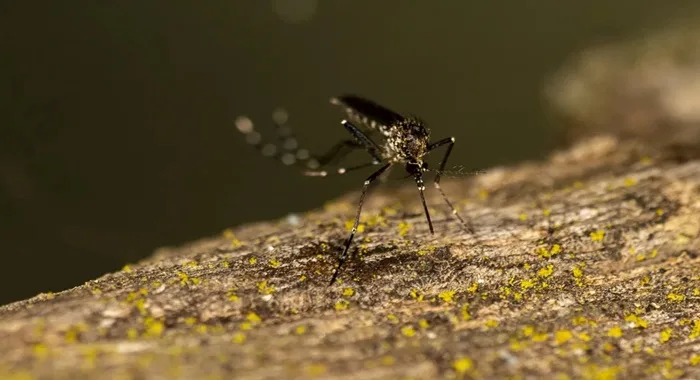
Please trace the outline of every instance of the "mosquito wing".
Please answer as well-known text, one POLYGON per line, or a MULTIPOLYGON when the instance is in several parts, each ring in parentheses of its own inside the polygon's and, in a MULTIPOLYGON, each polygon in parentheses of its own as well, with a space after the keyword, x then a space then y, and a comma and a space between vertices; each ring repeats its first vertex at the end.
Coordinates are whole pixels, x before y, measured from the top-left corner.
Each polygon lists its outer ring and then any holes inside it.
POLYGON ((390 110, 371 101, 354 95, 343 95, 332 99, 330 103, 343 107, 350 121, 360 124, 365 127, 372 130, 378 130, 384 134, 388 131, 389 127, 396 124, 404 119, 402 115, 390 110))

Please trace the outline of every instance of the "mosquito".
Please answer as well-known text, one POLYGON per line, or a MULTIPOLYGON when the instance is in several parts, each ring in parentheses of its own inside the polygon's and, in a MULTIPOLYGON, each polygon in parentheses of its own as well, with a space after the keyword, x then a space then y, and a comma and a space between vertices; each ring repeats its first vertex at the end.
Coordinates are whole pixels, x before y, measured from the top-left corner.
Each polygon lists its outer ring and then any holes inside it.
POLYGON ((432 181, 453 214, 468 231, 473 234, 473 229, 459 214, 440 186, 440 178, 455 143, 455 137, 449 137, 430 142, 430 132, 423 120, 411 114, 400 114, 362 97, 348 94, 331 99, 331 104, 342 107, 347 117, 340 122, 352 137, 334 144, 324 155, 311 155, 307 149, 300 149, 296 138, 287 124, 287 114, 283 111, 273 112, 273 120, 277 128, 278 142, 264 141, 249 118, 242 116, 236 119, 235 123, 238 130, 246 135, 247 142, 260 150, 264 155, 276 158, 287 165, 295 165, 303 168, 302 173, 307 176, 327 177, 331 174, 343 175, 356 170, 374 166, 381 166, 365 179, 357 207, 353 226, 350 234, 345 241, 343 252, 338 258, 338 263, 330 281, 329 286, 335 282, 343 265, 347 259, 349 250, 357 230, 364 201, 371 184, 394 166, 403 166, 409 177, 414 178, 431 234, 435 232, 424 194, 425 188, 424 173, 430 171, 424 157, 433 150, 443 146, 448 146, 432 181), (324 168, 342 159, 354 150, 363 150, 372 158, 363 164, 351 167, 340 167, 333 173, 324 168))

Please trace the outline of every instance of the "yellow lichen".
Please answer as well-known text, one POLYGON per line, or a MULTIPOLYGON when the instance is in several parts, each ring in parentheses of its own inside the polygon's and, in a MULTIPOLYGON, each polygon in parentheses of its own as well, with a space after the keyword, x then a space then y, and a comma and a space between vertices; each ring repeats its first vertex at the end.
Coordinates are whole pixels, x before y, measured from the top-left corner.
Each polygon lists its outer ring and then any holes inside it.
POLYGON ((411 223, 407 223, 402 221, 403 222, 400 222, 397 228, 400 236, 406 236, 411 229, 412 228, 412 224, 411 223))
POLYGON ((457 373, 462 374, 463 374, 469 371, 473 368, 473 363, 471 359, 467 357, 460 357, 462 358, 458 358, 453 361, 452 366, 457 373))
POLYGON ((469 311, 469 304, 463 304, 460 310, 461 316, 462 321, 467 321, 471 319, 471 315, 469 311))
POLYGON ((665 343, 669 341, 672 337, 673 333, 673 331, 671 328, 667 328, 663 330, 662 330, 659 335, 659 342, 661 343, 665 343))
POLYGON ((380 360, 381 364, 385 366, 390 366, 394 364, 395 364, 396 360, 393 356, 388 355, 384 355, 380 360))
POLYGON ((575 281, 578 286, 582 286, 583 284, 583 271, 580 266, 577 265, 572 268, 572 273, 575 281))
POLYGON ((351 297, 355 294, 355 290, 352 288, 345 288, 342 293, 342 295, 347 297, 351 297))
POLYGON ((689 363, 693 366, 695 366, 700 365, 700 355, 696 354, 694 355, 692 355, 689 359, 689 363))
POLYGON ((335 309, 335 310, 339 311, 346 310, 349 306, 349 301, 342 299, 338 301, 337 301, 334 307, 335 309))
POLYGON ((48 356, 49 352, 49 351, 48 347, 44 344, 40 343, 36 343, 32 348, 32 351, 33 355, 40 359, 42 359, 48 356))
POLYGON ((400 322, 398 317, 397 316, 393 314, 389 314, 388 316, 387 314, 387 319, 388 319, 390 323, 394 324, 398 324, 400 322))
POLYGON ((625 321, 629 322, 634 324, 635 327, 643 328, 647 328, 648 324, 647 321, 646 321, 634 314, 630 314, 625 317, 625 321))
POLYGON ((244 244, 239 240, 237 239, 235 235, 231 229, 227 229, 223 231, 223 235, 225 239, 230 241, 231 243, 231 247, 232 247, 236 248, 241 246, 244 244))
POLYGON ((272 268, 277 268, 281 266, 281 262, 275 258, 273 258, 269 260, 269 266, 272 268))
POLYGON ((634 178, 629 177, 624 180, 624 185, 627 187, 631 187, 636 185, 637 184, 637 180, 634 178))
POLYGON ((590 324, 593 325, 596 323, 592 321, 590 321, 584 316, 577 316, 572 319, 572 323, 579 326, 584 325, 590 324))
POLYGON ((603 241, 603 240, 605 236, 605 231, 603 230, 598 230, 594 232, 592 232, 590 233, 590 237, 592 241, 596 242, 597 241, 603 241))
MULTIPOLYGON (((354 219, 348 219, 350 220, 346 220, 344 225, 346 230, 349 232, 352 231, 354 224, 354 219)), ((362 223, 358 223, 356 232, 360 233, 364 233, 365 225, 362 223)))
POLYGON ((434 246, 427 246, 427 247, 420 249, 417 252, 419 256, 423 256, 426 255, 431 254, 438 248, 434 246))
POLYGON ((248 260, 248 261, 250 265, 254 265, 256 264, 258 259, 254 256, 251 256, 248 260))
POLYGON ((573 334, 571 331, 567 330, 557 330, 554 335, 554 339, 556 344, 563 344, 567 342, 573 338, 573 334))
POLYGON ((490 319, 485 322, 485 327, 488 328, 493 328, 498 327, 499 323, 497 320, 493 319, 490 319))
POLYGON ((520 286, 522 290, 526 290, 532 288, 536 285, 536 281, 531 280, 527 279, 529 280, 521 280, 520 285, 520 286))
POLYGON ((245 333, 241 332, 237 332, 233 334, 232 338, 232 342, 236 344, 241 344, 245 342, 246 338, 246 337, 245 333))
POLYGON ((416 333, 415 329, 411 326, 405 326, 401 328, 401 333, 405 336, 411 338, 409 337, 413 337, 417 334, 416 333))
POLYGON ((615 338, 619 338, 622 337, 623 333, 621 328, 619 326, 615 326, 615 327, 610 328, 607 333, 607 336, 615 338))
POLYGON ((537 273, 539 277, 546 278, 552 275, 553 271, 553 266, 554 265, 550 264, 546 266, 548 267, 541 268, 537 273))
POLYGON ((262 322, 262 320, 256 313, 252 312, 251 312, 246 316, 246 320, 247 320, 253 324, 258 324, 262 322))
POLYGON ((518 217, 520 221, 526 221, 528 217, 527 214, 523 212, 524 213, 519 214, 519 217, 518 217))
POLYGON ((700 337, 700 320, 694 320, 693 323, 693 329, 690 334, 689 337, 690 339, 694 339, 700 337))
POLYGON ((440 293, 439 292, 438 297, 441 299, 446 303, 450 303, 453 302, 453 299, 456 292, 454 291, 444 291, 440 293))
POLYGON ((263 281, 257 283, 258 292, 265 295, 274 293, 276 289, 275 288, 274 286, 270 285, 268 285, 267 280, 263 280, 263 281))
POLYGON ((250 322, 246 321, 239 323, 239 329, 246 331, 251 330, 252 330, 253 326, 254 325, 250 322))
POLYGON ((474 282, 467 288, 467 291, 473 293, 477 292, 479 286, 478 283, 474 282))
MULTIPOLYGON (((535 253, 538 255, 542 258, 550 258, 562 252, 562 248, 561 245, 557 244, 553 244, 550 248, 544 247, 540 247, 535 250, 535 253)), ((529 269, 529 264, 525 263, 526 268, 524 269, 529 269)))
POLYGON ((512 351, 520 351, 528 347, 529 343, 524 341, 520 341, 514 338, 510 340, 510 342, 509 346, 512 351))
POLYGON ((382 213, 383 213, 388 216, 392 216, 397 214, 398 211, 395 209, 400 207, 400 204, 398 204, 394 207, 386 207, 382 208, 382 213))
POLYGON ((240 302, 240 298, 236 294, 231 291, 231 292, 228 293, 228 300, 234 302, 240 302))
POLYGON ((411 297, 417 301, 423 301, 424 297, 424 295, 420 293, 421 292, 417 289, 412 289, 409 294, 410 294, 411 297))
POLYGON ((311 376, 319 376, 325 374, 327 371, 327 367, 323 364, 311 364, 306 366, 306 373, 311 376))
POLYGON ((549 334, 547 333, 536 333, 532 335, 531 339, 535 342, 542 342, 546 341, 549 337, 549 334))
POLYGON ((421 329, 425 329, 429 327, 430 326, 429 322, 425 319, 420 319, 418 322, 418 324, 421 329))
POLYGON ((144 320, 145 330, 144 334, 148 337, 156 337, 161 336, 165 328, 164 324, 160 321, 153 318, 149 317, 144 320))
POLYGON ((684 301, 685 299, 685 295, 671 292, 667 296, 667 300, 672 301, 670 302, 675 302, 679 303, 684 301))
POLYGON ((587 367, 584 373, 584 379, 599 380, 613 380, 617 379, 617 375, 620 370, 620 368, 616 366, 614 367, 603 367, 601 368, 594 364, 587 367))
POLYGON ((123 271, 127 273, 131 272, 132 270, 131 266, 127 264, 123 266, 122 271, 123 271))
POLYGON ((84 324, 83 323, 79 323, 67 329, 65 333, 65 342, 69 344, 74 343, 78 340, 79 335, 83 332, 87 331, 88 327, 84 324))
POLYGON ((379 215, 373 215, 368 218, 366 222, 367 226, 371 227, 377 225, 382 226, 386 226, 386 220, 383 216, 379 215))

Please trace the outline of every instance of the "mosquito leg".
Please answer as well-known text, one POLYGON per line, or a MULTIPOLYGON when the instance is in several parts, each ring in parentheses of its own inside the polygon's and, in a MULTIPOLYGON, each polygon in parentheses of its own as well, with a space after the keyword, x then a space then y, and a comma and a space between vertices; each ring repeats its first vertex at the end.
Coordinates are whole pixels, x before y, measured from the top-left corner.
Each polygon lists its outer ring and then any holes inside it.
POLYGON ((386 183, 389 179, 391 171, 394 167, 392 166, 383 173, 379 178, 379 179, 381 183, 386 183))
POLYGON ((370 155, 378 162, 383 161, 380 153, 382 150, 368 135, 348 121, 346 120, 342 120, 341 123, 353 136, 359 144, 361 144, 370 155))
POLYGON ((344 249, 342 253, 339 257, 338 265, 330 281, 329 286, 334 283, 339 273, 342 266, 346 260, 348 251, 358 227, 362 208, 365 196, 369 187, 373 181, 393 164, 389 163, 383 166, 367 178, 364 183, 356 212, 356 215, 353 227, 351 233, 347 239, 346 238, 344 249))
POLYGON ((334 172, 330 172, 325 170, 307 171, 303 172, 304 175, 309 176, 324 177, 335 174, 338 175, 342 175, 347 173, 353 171, 361 169, 375 165, 377 165, 381 162, 373 161, 367 163, 347 168, 343 167, 339 168, 334 172))
MULTIPOLYGON (((298 147, 298 139, 293 129, 287 124, 288 118, 288 114, 284 108, 278 108, 273 111, 272 116, 273 123, 276 127, 276 134, 279 142, 284 150, 289 151, 295 151, 298 147)), ((324 155, 314 155, 315 162, 312 160, 307 161, 307 166, 311 166, 310 169, 314 169, 322 167, 341 159, 351 152, 354 149, 361 148, 364 146, 353 140, 341 140, 332 146, 324 155), (345 150, 342 148, 350 148, 345 150)))
POLYGON ((444 145, 449 144, 437 171, 434 180, 434 186, 437 188, 446 204, 450 207, 452 214, 456 216, 463 226, 467 229, 469 233, 473 234, 474 232, 473 228, 470 223, 468 223, 461 217, 452 203, 448 199, 440 185, 441 172, 443 171, 455 143, 455 137, 449 137, 430 144, 427 149, 430 151, 444 145))
POLYGON ((324 167, 340 160, 346 156, 354 150, 363 148, 362 145, 353 140, 342 140, 337 143, 332 147, 328 151, 322 155, 316 157, 318 164, 318 168, 324 167))
POLYGON ((334 172, 330 172, 325 170, 315 171, 305 171, 303 174, 307 176, 311 176, 324 177, 331 175, 343 175, 350 172, 368 167, 379 164, 381 162, 374 161, 370 162, 347 168, 343 167, 339 168, 334 172))
MULTIPOLYGON (((340 141, 335 144, 323 155, 309 155, 306 165, 308 169, 319 169, 334 162, 342 159, 355 149, 364 147, 354 140, 349 139, 340 141)), ((297 149, 298 145, 298 140, 292 128, 287 124, 288 114, 284 109, 280 108, 274 111, 272 117, 273 121, 276 126, 276 133, 280 142, 284 148, 288 151, 297 149)))
MULTIPOLYGON (((349 168, 341 168, 337 169, 337 174, 344 174, 351 171, 367 167, 373 165, 377 165, 381 163, 382 159, 379 153, 380 149, 376 143, 368 137, 369 136, 346 120, 344 120, 340 123, 356 138, 350 142, 341 142, 335 146, 338 146, 342 144, 352 144, 356 148, 364 148, 374 159, 372 162, 349 168)), ((315 171, 307 171, 303 173, 308 176, 319 176, 324 177, 330 174, 325 170, 317 170, 315 171)), ((335 149, 331 149, 330 153, 335 149)))
POLYGON ((431 234, 434 234, 433 226, 427 205, 425 199, 424 194, 425 186, 422 174, 419 170, 415 175, 416 184, 419 191, 422 203, 427 220, 431 234))
POLYGON ((277 141, 268 141, 263 139, 261 134, 256 129, 252 121, 248 118, 243 116, 239 117, 235 120, 235 124, 238 130, 246 136, 246 142, 260 151, 263 155, 276 159, 286 165, 293 165, 301 167, 304 169, 316 169, 341 159, 355 149, 365 148, 366 146, 354 140, 344 140, 337 143, 327 152, 319 156, 313 155, 306 149, 298 148, 298 142, 291 129, 286 123, 286 115, 283 111, 277 110, 273 115, 273 121, 276 126, 277 141))

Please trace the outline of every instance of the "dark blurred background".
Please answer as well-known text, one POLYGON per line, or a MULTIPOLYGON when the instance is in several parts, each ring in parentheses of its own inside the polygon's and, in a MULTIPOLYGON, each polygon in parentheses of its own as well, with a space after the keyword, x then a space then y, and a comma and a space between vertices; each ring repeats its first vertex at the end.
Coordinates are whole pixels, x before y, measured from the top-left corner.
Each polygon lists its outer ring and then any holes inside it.
POLYGON ((416 113, 428 121, 436 137, 456 135, 458 144, 450 163, 472 169, 543 156, 555 145, 554 130, 541 97, 542 81, 572 54, 588 46, 643 32, 689 12, 698 0, 476 1, 314 1, 310 0, 242 1, 0 1, 0 252, 3 272, 0 276, 0 304, 45 292, 64 290, 149 255, 158 246, 180 244, 246 222, 275 218, 316 207, 348 190, 357 190, 365 174, 331 179, 309 178, 260 155, 244 143, 231 121, 245 113, 260 125, 269 121, 273 108, 284 105, 300 138, 314 152, 346 136, 339 122, 342 113, 327 102, 331 96, 347 92, 362 94, 397 110, 416 113))

